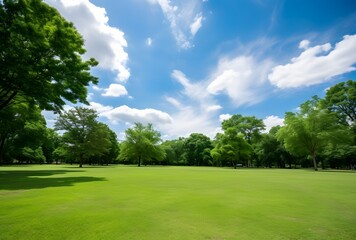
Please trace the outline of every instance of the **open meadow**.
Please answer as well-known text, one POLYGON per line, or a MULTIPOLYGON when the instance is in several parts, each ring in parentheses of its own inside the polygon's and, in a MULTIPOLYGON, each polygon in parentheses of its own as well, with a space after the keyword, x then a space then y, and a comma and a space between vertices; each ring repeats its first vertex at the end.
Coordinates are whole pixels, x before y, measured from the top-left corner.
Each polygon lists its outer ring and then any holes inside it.
POLYGON ((0 167, 0 240, 41 239, 96 239, 209 239, 213 240, 234 239, 356 239, 356 173, 348 172, 316 172, 307 170, 255 169, 235 169, 200 167, 145 167, 125 166, 87 167, 79 168, 75 165, 37 165, 33 166, 22 166, 0 167))

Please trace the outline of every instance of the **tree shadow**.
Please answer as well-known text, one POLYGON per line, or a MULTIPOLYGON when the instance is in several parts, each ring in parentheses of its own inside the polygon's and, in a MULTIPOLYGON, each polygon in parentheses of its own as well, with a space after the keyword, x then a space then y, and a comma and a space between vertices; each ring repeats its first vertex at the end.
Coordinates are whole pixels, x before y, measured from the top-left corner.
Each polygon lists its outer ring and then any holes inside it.
POLYGON ((33 170, 35 171, 29 170, 30 171, 22 170, 10 170, 8 171, 0 171, 0 190, 17 190, 40 189, 50 187, 56 187, 73 186, 78 183, 90 182, 97 181, 106 181, 106 178, 90 177, 83 176, 73 177, 59 177, 55 178, 51 177, 52 175, 61 174, 80 172, 85 172, 78 170, 33 170))

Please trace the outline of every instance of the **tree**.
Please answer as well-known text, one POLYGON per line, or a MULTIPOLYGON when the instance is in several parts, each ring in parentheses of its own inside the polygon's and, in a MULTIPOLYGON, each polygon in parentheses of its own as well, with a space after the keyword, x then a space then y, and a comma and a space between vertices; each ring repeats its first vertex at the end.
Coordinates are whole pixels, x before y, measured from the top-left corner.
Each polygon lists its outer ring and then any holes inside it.
POLYGON ((183 147, 185 153, 187 158, 187 163, 188 165, 199 166, 204 166, 209 165, 209 157, 206 156, 206 149, 209 149, 209 152, 213 147, 210 138, 204 135, 205 134, 196 133, 192 133, 189 137, 185 139, 183 147))
POLYGON ((316 158, 317 156, 327 144, 332 143, 336 144, 345 142, 352 141, 345 126, 339 124, 335 114, 328 111, 328 110, 320 108, 320 100, 315 95, 312 100, 307 101, 300 106, 300 113, 286 113, 285 118, 285 125, 278 131, 277 135, 278 141, 283 141, 286 149, 293 154, 298 155, 309 155, 312 159, 315 171, 318 171, 316 158))
POLYGON ((97 155, 101 155, 109 151, 110 147, 110 137, 109 133, 106 128, 106 125, 98 123, 96 119, 97 118, 97 114, 94 110, 82 107, 76 107, 67 112, 61 113, 58 119, 55 124, 55 130, 64 130, 65 132, 62 137, 62 141, 64 142, 64 147, 75 157, 79 160, 80 167, 82 167, 85 158, 97 155))
POLYGON ((126 140, 121 144, 120 149, 120 154, 119 158, 124 159, 132 159, 137 160, 139 168, 142 161, 148 161, 154 159, 163 160, 165 156, 165 153, 163 149, 159 144, 161 142, 160 133, 154 129, 152 124, 144 125, 140 123, 135 123, 133 128, 130 128, 125 131, 126 136, 126 140))
POLYGON ((83 39, 72 24, 64 19, 56 10, 40 0, 4 0, 0 2, 0 33, 1 37, 0 46, 0 111, 10 104, 16 96, 20 95, 28 101, 37 105, 42 109, 60 111, 67 100, 73 103, 79 102, 86 103, 87 87, 91 82, 96 84, 98 80, 90 74, 90 67, 95 66, 99 63, 92 58, 84 62, 81 57, 85 52, 83 39))
POLYGON ((336 112, 339 118, 345 123, 349 122, 355 124, 356 118, 356 81, 349 80, 346 82, 342 82, 335 85, 328 90, 326 94, 325 98, 322 102, 325 107, 327 107, 331 111, 336 112))
POLYGON ((260 139, 261 135, 261 131, 265 129, 265 125, 261 119, 258 119, 254 116, 243 116, 239 114, 235 114, 228 119, 223 121, 222 124, 222 128, 223 130, 227 130, 229 128, 234 128, 236 131, 236 133, 241 133, 246 141, 250 144, 257 142, 260 139))
MULTIPOLYGON (((2 111, 0 117, 0 164, 4 161, 5 157, 10 163, 15 158, 21 158, 25 156, 21 154, 23 148, 27 147, 32 149, 34 154, 40 153, 39 149, 36 153, 35 150, 41 147, 45 138, 46 130, 46 122, 42 115, 40 110, 36 105, 30 104, 22 100, 20 96, 16 96, 16 102, 2 111)), ((27 148, 26 152, 27 156, 30 151, 27 148)))
POLYGON ((222 133, 218 133, 216 137, 215 143, 215 147, 212 149, 211 154, 213 158, 220 166, 225 164, 225 162, 230 163, 230 165, 236 168, 237 164, 247 161, 250 157, 252 153, 252 149, 251 145, 247 143, 244 139, 242 134, 240 133, 237 134, 235 129, 232 127, 227 129, 222 133))

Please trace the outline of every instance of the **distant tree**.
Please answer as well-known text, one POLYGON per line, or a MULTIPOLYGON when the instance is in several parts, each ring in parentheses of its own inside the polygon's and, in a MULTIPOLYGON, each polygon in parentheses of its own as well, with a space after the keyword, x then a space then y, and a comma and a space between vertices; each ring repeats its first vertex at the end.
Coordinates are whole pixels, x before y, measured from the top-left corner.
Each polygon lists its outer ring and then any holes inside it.
POLYGON ((237 164, 240 163, 247 162, 250 157, 252 153, 252 149, 251 145, 247 143, 244 139, 242 134, 236 132, 234 127, 230 127, 225 130, 224 133, 218 133, 215 140, 215 147, 211 150, 211 155, 215 162, 219 165, 225 165, 225 163, 229 163, 232 167, 236 168, 237 164))
POLYGON ((86 103, 87 87, 90 83, 97 84, 97 78, 90 75, 90 67, 98 65, 96 60, 92 58, 84 62, 81 56, 85 53, 84 42, 82 38, 73 25, 62 17, 55 8, 49 6, 41 0, 4 0, 0 2, 0 34, 1 38, 0 45, 0 112, 5 107, 11 103, 15 96, 22 95, 26 100, 37 105, 42 109, 60 111, 67 100, 73 103, 80 102, 86 103))
POLYGON ((166 141, 160 145, 162 146, 162 147, 166 153, 165 162, 168 165, 184 165, 186 164, 185 159, 183 156, 184 152, 184 143, 185 139, 183 138, 178 138, 180 139, 166 141))
POLYGON ((63 147, 67 149, 71 154, 79 160, 79 166, 82 167, 84 160, 92 156, 100 156, 106 153, 110 150, 110 134, 108 130, 106 125, 96 122, 97 114, 94 110, 82 107, 77 107, 72 109, 67 112, 61 113, 55 124, 55 130, 64 130, 65 132, 62 137, 62 140, 64 144, 63 147))
POLYGON ((210 138, 200 133, 192 133, 189 137, 185 139, 183 147, 184 151, 186 155, 188 165, 199 166, 204 166, 209 165, 209 156, 207 156, 207 148, 210 151, 213 147, 210 138))
POLYGON ((254 116, 243 116, 239 114, 235 114, 228 119, 223 121, 222 124, 222 130, 226 130, 230 128, 234 128, 236 132, 237 133, 241 133, 246 141, 250 144, 257 142, 261 137, 261 131, 265 130, 265 125, 261 119, 258 119, 254 116))
POLYGON ((138 166, 141 166, 142 161, 149 161, 153 159, 159 160, 163 160, 165 156, 165 153, 163 149, 160 145, 161 139, 160 133, 154 129, 152 124, 144 125, 140 123, 135 123, 134 127, 130 128, 125 131, 126 136, 126 140, 120 144, 120 152, 119 159, 128 159, 137 160, 138 166))
POLYGON ((327 144, 333 143, 336 144, 340 144, 352 141, 352 140, 346 127, 339 124, 335 114, 320 108, 320 101, 316 96, 311 100, 307 101, 300 106, 300 113, 286 113, 285 120, 285 125, 278 131, 277 135, 278 141, 283 141, 286 149, 293 154, 298 155, 308 155, 311 157, 315 171, 317 171, 317 156, 327 144))

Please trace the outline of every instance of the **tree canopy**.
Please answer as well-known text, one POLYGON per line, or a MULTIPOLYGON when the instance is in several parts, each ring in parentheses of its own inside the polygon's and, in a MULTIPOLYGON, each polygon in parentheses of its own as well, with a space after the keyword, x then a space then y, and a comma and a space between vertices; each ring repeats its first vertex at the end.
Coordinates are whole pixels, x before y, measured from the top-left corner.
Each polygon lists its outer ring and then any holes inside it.
POLYGON ((29 101, 36 104, 42 109, 60 111, 67 100, 73 103, 79 102, 86 103, 87 90, 86 87, 91 83, 96 84, 98 80, 90 74, 90 67, 98 65, 96 60, 92 58, 86 61, 82 61, 82 56, 85 52, 83 39, 73 25, 62 17, 55 8, 53 8, 40 0, 5 0, 0 2, 0 33, 1 37, 0 46, 0 112, 5 106, 9 105, 16 96, 20 95, 29 101))
POLYGON ((165 153, 163 149, 160 145, 161 139, 160 133, 154 129, 152 124, 144 125, 140 123, 135 123, 133 128, 130 128, 125 131, 126 139, 121 145, 119 158, 124 159, 132 159, 137 161, 139 168, 142 161, 149 161, 153 159, 161 160, 165 157, 165 153))
POLYGON ((77 107, 66 112, 61 113, 55 125, 56 130, 63 130, 65 131, 62 137, 62 140, 64 144, 63 148, 67 150, 71 155, 79 160, 80 167, 82 167, 84 160, 92 156, 100 156, 110 151, 111 144, 110 137, 110 132, 105 124, 100 123, 96 120, 97 114, 94 110, 81 107, 77 107))

